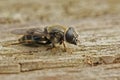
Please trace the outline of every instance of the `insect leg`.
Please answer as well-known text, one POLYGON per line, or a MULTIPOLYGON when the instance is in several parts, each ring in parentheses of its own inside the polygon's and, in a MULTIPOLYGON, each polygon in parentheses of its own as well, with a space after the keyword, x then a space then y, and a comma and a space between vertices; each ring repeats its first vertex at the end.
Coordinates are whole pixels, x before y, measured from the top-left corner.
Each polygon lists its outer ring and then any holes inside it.
POLYGON ((67 48, 64 41, 62 41, 63 45, 65 51, 67 51, 67 48))

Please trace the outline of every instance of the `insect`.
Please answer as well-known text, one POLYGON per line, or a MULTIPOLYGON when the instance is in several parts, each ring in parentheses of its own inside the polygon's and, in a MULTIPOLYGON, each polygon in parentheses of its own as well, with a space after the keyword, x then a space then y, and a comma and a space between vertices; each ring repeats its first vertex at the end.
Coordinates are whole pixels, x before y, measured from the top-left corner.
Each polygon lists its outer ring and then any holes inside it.
MULTIPOLYGON (((78 35, 73 27, 67 27, 59 25, 51 25, 53 26, 48 26, 43 29, 43 30, 40 28, 36 28, 28 29, 27 31, 19 33, 19 31, 16 31, 16 33, 23 34, 23 36, 18 40, 20 43, 29 44, 38 44, 47 45, 51 45, 51 48, 54 48, 56 44, 61 44, 59 45, 63 44, 65 50, 66 50, 66 46, 64 42, 65 41, 71 44, 77 45, 78 39, 78 35)), ((22 31, 24 31, 23 29, 22 31)))

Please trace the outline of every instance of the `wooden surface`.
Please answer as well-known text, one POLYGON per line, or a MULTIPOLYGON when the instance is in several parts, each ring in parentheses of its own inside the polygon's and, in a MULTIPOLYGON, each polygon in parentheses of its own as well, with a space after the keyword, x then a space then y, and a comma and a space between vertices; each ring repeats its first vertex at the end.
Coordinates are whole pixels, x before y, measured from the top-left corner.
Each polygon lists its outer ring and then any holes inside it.
MULTIPOLYGON (((35 73, 36 77, 34 77, 35 80, 38 76, 37 74, 38 72, 41 76, 39 79, 46 79, 48 78, 57 79, 60 77, 59 76, 64 78, 62 79, 77 79, 74 77, 78 77, 80 78, 78 75, 84 75, 80 77, 86 80, 85 75, 87 74, 90 78, 91 80, 95 78, 95 79, 100 78, 104 80, 109 79, 111 79, 108 77, 112 77, 111 80, 114 79, 120 79, 119 75, 120 73, 119 71, 120 67, 120 43, 119 45, 120 39, 120 35, 119 37, 120 31, 120 26, 119 28, 120 23, 117 22, 118 17, 111 17, 111 20, 107 19, 107 17, 105 18, 93 19, 89 20, 85 19, 84 24, 82 22, 78 24, 78 23, 73 24, 77 27, 74 27, 78 30, 80 37, 79 36, 80 41, 80 45, 76 46, 66 43, 68 47, 71 51, 63 52, 63 47, 58 45, 57 50, 50 50, 46 51, 47 46, 32 47, 21 45, 23 44, 4 46, 15 42, 16 42, 19 37, 18 35, 11 34, 9 31, 14 30, 14 26, 1 26, 0 28, 1 32, 0 33, 3 34, 0 39, 1 43, 0 54, 0 73, 19 73, 19 78, 25 74, 28 74, 27 79, 34 75, 35 73), (42 77, 42 76, 42 72, 46 74, 48 75, 42 77), (97 74, 98 70, 100 73, 97 78, 96 74, 97 74), (96 26, 93 22, 92 24, 91 21, 95 22, 96 26), (22 73, 24 72, 29 72, 27 73, 22 73), (89 75, 86 73, 89 72, 89 75), (110 72, 112 73, 110 75, 109 71, 110 72), (7 27, 7 31, 5 30, 7 27), (69 75, 73 75, 73 77, 71 76, 69 75), (101 74, 104 73, 105 75, 101 74), (52 76, 49 75, 52 74, 52 76), (103 20, 106 19, 105 21, 103 20)), ((38 23, 36 26, 41 27, 38 23)), ((2 76, 0 76, 2 78, 8 79, 2 76)), ((30 25, 33 27, 34 24, 30 25)), ((12 76, 10 77, 14 76, 16 75, 10 75, 12 76)))

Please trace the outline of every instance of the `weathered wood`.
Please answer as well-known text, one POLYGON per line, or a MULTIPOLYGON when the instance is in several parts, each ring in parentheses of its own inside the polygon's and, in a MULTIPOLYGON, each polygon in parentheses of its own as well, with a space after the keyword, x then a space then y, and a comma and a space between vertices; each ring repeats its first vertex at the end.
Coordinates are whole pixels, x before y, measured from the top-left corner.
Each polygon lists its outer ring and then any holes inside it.
POLYGON ((9 64, 0 64, 0 74, 9 73, 18 73, 22 70, 19 68, 21 68, 19 64, 11 64, 7 63, 9 64))
MULTIPOLYGON (((16 73, 28 71, 38 70, 45 69, 59 68, 70 67, 78 67, 76 66, 83 67, 88 66, 88 64, 94 66, 102 64, 103 64, 119 63, 120 61, 120 57, 117 53, 117 55, 97 55, 81 56, 75 55, 67 56, 67 58, 63 57, 58 57, 57 59, 57 55, 55 58, 54 56, 49 58, 33 59, 25 60, 21 60, 16 62, 16 60, 14 64, 11 63, 11 64, 6 63, 2 64, 0 64, 0 73, 16 73)), ((78 52, 77 54, 79 54, 78 52)))
POLYGON ((117 55, 113 55, 109 54, 110 55, 96 55, 86 56, 84 61, 86 64, 95 65, 106 64, 119 63, 120 60, 120 59, 118 58, 120 58, 120 56, 118 56, 118 53, 117 55), (119 59, 117 62, 116 59, 118 59, 119 59))
POLYGON ((79 66, 83 64, 84 58, 76 57, 77 58, 73 58, 65 59, 66 58, 58 59, 51 59, 43 60, 45 59, 41 60, 37 59, 38 60, 27 60, 20 62, 21 67, 21 71, 28 71, 42 69, 57 68, 72 67, 79 66))

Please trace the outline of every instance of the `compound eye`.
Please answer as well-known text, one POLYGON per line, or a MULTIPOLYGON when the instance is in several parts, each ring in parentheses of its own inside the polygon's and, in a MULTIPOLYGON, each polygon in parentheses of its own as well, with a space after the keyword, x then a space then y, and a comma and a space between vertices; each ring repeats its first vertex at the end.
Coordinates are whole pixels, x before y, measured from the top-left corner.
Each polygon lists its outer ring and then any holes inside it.
POLYGON ((77 44, 77 38, 78 36, 74 29, 75 28, 70 27, 67 31, 65 37, 66 37, 66 41, 72 44, 78 45, 77 44))

